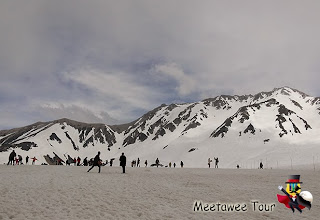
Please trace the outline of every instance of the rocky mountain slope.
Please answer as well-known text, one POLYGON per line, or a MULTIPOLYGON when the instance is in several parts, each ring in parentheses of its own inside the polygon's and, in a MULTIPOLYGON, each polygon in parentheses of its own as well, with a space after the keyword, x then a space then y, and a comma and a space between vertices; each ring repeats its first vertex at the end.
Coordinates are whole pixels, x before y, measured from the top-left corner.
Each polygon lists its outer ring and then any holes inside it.
POLYGON ((162 105, 147 113, 135 121, 124 125, 88 124, 65 119, 48 122, 39 122, 22 128, 0 131, 0 163, 7 162, 9 153, 14 149, 19 155, 32 157, 36 156, 40 162, 53 163, 60 157, 64 162, 67 158, 82 157, 94 157, 97 151, 101 151, 103 159, 117 158, 124 151, 130 161, 139 157, 141 161, 148 160, 150 164, 158 157, 165 166, 170 162, 180 163, 182 159, 187 167, 206 167, 208 158, 219 157, 221 167, 235 167, 237 163, 242 167, 257 167, 258 162, 262 161, 269 167, 281 167, 286 166, 317 163, 320 152, 319 146, 320 142, 320 98, 311 97, 297 90, 287 87, 273 89, 269 92, 262 92, 255 95, 231 96, 223 95, 194 103, 162 105))

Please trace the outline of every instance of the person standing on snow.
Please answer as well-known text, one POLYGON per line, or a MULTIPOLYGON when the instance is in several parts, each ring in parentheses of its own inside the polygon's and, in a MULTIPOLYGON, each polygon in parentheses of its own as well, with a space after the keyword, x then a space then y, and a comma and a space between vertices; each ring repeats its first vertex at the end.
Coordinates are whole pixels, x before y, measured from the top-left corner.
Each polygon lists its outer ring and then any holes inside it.
POLYGON ((137 162, 137 167, 140 167, 140 159, 138 157, 137 162))
POLYGON ((34 156, 32 159, 31 157, 32 161, 32 165, 34 165, 36 160, 38 159, 34 156))
POLYGON ((78 155, 77 162, 77 166, 80 166, 81 159, 78 155))
POLYGON ((218 165, 219 161, 218 156, 216 159, 214 156, 215 164, 215 168, 218 168, 218 165))
POLYGON ((211 163, 212 161, 209 157, 208 162, 209 169, 211 167, 211 163))
POLYGON ((124 154, 123 152, 119 159, 120 161, 120 166, 122 167, 123 171, 124 174, 125 172, 126 160, 126 156, 124 154))
POLYGON ((9 165, 14 165, 14 160, 16 156, 16 154, 14 150, 10 153, 9 158, 9 160, 7 164, 7 165, 11 164, 9 165))

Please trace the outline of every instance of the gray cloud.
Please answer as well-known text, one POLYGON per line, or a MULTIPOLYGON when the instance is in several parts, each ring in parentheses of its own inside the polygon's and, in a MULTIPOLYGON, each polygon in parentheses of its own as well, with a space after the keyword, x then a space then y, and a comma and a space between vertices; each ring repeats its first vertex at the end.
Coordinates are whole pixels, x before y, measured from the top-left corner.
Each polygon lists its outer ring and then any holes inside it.
POLYGON ((70 116, 71 112, 75 112, 88 122, 107 119, 95 115, 104 112, 120 121, 130 121, 162 103, 195 101, 220 94, 244 94, 270 90, 285 85, 299 89, 311 95, 319 96, 320 90, 317 85, 319 68, 320 48, 319 10, 320 5, 318 1, 279 0, 265 1, 244 0, 222 1, 154 1, 145 0, 131 1, 74 0, 64 1, 49 1, 32 0, 27 2, 5 0, 0 2, 0 72, 1 76, 0 87, 0 115, 6 115, 6 119, 0 119, 0 128, 14 127, 31 123, 35 120, 47 120, 55 117, 70 116), (65 114, 60 111, 43 110, 42 106, 47 103, 58 103, 63 107, 65 114))

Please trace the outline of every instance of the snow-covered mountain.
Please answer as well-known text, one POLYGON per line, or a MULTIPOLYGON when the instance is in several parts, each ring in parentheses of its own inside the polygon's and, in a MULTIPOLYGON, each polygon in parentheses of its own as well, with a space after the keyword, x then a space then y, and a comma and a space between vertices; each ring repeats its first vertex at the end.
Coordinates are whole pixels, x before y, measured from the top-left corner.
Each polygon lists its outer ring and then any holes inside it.
POLYGON ((255 95, 233 96, 223 95, 194 103, 162 105, 144 115, 132 123, 121 125, 87 124, 66 119, 62 119, 45 123, 39 122, 29 126, 10 130, 0 131, 0 163, 7 162, 9 153, 14 149, 19 155, 32 157, 36 156, 40 162, 53 163, 58 157, 64 160, 69 157, 94 157, 97 151, 101 151, 101 158, 106 159, 118 158, 121 153, 125 152, 129 161, 139 158, 143 162, 148 159, 150 165, 157 157, 162 164, 166 165, 170 162, 178 164, 183 161, 186 167, 206 167, 208 158, 219 157, 221 167, 235 167, 238 163, 241 167, 256 168, 261 160, 269 168, 289 166, 311 165, 320 162, 320 119, 320 98, 311 97, 297 90, 287 87, 273 89, 269 92, 262 92, 255 95))

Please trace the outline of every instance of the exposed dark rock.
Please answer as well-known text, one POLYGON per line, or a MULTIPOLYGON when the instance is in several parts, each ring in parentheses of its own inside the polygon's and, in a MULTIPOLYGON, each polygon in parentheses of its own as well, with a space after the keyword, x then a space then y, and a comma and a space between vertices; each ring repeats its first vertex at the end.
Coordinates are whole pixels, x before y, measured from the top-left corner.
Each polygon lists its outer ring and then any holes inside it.
POLYGON ((247 110, 247 107, 241 107, 238 112, 238 113, 241 117, 239 120, 240 123, 242 123, 247 120, 249 119, 250 115, 247 110))
POLYGON ((94 142, 93 137, 92 135, 91 137, 87 139, 83 145, 84 149, 85 148, 91 143, 94 147, 94 142))
POLYGON ((299 103, 294 100, 290 99, 293 104, 298 107, 302 110, 303 110, 303 108, 299 103))
POLYGON ((167 109, 167 110, 171 111, 175 108, 179 106, 175 104, 172 104, 168 106, 167 109))
POLYGON ((23 142, 15 145, 17 146, 15 147, 20 148, 25 151, 29 151, 31 149, 35 147, 38 147, 37 144, 36 144, 33 142, 23 142))
POLYGON ((296 133, 300 133, 301 134, 300 130, 298 128, 291 119, 292 118, 289 118, 290 122, 291 122, 294 129, 295 134, 296 133))
POLYGON ((161 128, 155 133, 155 137, 151 140, 155 140, 160 136, 164 136, 165 133, 166 135, 166 131, 162 128, 161 128))
POLYGON ((138 130, 136 128, 136 130, 129 135, 129 136, 124 139, 123 144, 124 147, 131 144, 134 144, 139 136, 139 134, 140 134, 138 130))
POLYGON ((172 133, 176 128, 176 127, 172 122, 167 124, 164 126, 165 129, 169 129, 172 133))
POLYGON ((203 103, 207 106, 211 106, 216 108, 217 110, 222 109, 229 105, 229 103, 224 99, 231 100, 231 96, 219 96, 212 99, 209 99, 203 100, 203 103))
POLYGON ((276 121, 278 121, 279 126, 281 130, 281 132, 279 134, 280 138, 281 137, 286 134, 288 133, 285 129, 283 125, 282 124, 287 120, 280 114, 278 114, 277 117, 276 121))
POLYGON ((183 132, 185 132, 191 129, 193 129, 201 125, 199 122, 195 121, 192 122, 185 128, 183 132))
POLYGON ((178 117, 179 118, 176 118, 172 121, 178 126, 182 121, 182 119, 178 117))
POLYGON ((303 121, 305 125, 305 129, 308 130, 308 129, 312 129, 312 127, 308 124, 306 120, 298 116, 297 117, 303 121))
POLYGON ((315 97, 317 98, 314 98, 311 102, 312 105, 319 105, 320 103, 320 97, 315 97))
POLYGON ((139 133, 138 137, 141 142, 145 141, 148 137, 147 135, 143 133, 139 133))
POLYGON ((282 105, 280 105, 278 110, 279 114, 283 114, 287 116, 293 114, 295 114, 295 112, 286 108, 285 106, 281 104, 282 105))
POLYGON ((214 138, 219 136, 221 133, 221 138, 223 138, 228 131, 228 127, 231 127, 232 121, 232 117, 231 117, 227 119, 226 119, 224 123, 211 134, 210 137, 214 137, 214 138))
POLYGON ((270 141, 270 139, 265 139, 263 140, 264 144, 270 141))
POLYGON ((62 143, 61 139, 54 133, 53 132, 50 136, 50 140, 56 140, 60 145, 62 143))
POLYGON ((135 123, 133 125, 126 129, 125 134, 126 135, 128 134, 133 130, 137 129, 142 124, 146 121, 152 119, 157 113, 159 111, 168 105, 162 104, 162 105, 143 115, 142 117, 135 121, 135 123))
POLYGON ((71 142, 73 146, 74 150, 79 150, 79 147, 77 146, 76 145, 72 139, 69 135, 68 132, 65 132, 66 136, 71 142))
POLYGON ((244 133, 246 133, 250 131, 252 134, 255 134, 255 130, 254 126, 250 123, 246 129, 245 128, 244 133))
POLYGON ((194 151, 198 149, 196 148, 192 148, 187 152, 193 152, 194 151))

